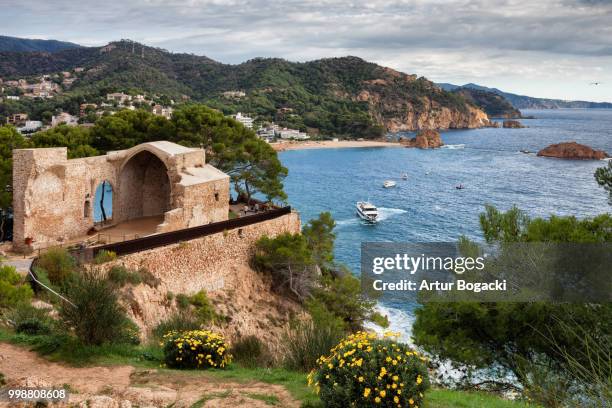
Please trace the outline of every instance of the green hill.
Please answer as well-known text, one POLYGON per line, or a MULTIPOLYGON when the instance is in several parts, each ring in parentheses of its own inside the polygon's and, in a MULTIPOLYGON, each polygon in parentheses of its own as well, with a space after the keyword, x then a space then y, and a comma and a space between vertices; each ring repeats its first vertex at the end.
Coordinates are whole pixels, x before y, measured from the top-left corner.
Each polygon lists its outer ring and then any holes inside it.
POLYGON ((61 50, 81 47, 78 44, 53 40, 29 39, 5 36, 0 36, 0 51, 23 52, 56 52, 61 50))
POLYGON ((355 57, 331 58, 302 63, 295 63, 280 59, 257 58, 237 65, 223 64, 202 56, 173 53, 124 40, 103 47, 68 49, 54 53, 0 53, 0 78, 11 79, 46 74, 82 67, 86 69, 63 97, 57 98, 57 103, 73 98, 83 101, 101 97, 108 92, 119 91, 142 92, 167 96, 176 100, 191 100, 205 103, 228 114, 240 111, 255 116, 260 121, 272 121, 316 134, 352 137, 379 137, 386 131, 416 130, 422 128, 462 128, 479 127, 487 124, 486 115, 471 102, 462 96, 442 90, 427 79, 405 74, 355 57), (246 95, 238 98, 224 97, 226 91, 243 91, 246 95))
POLYGON ((457 88, 451 92, 459 94, 476 105, 484 110, 490 117, 503 118, 522 118, 521 112, 517 109, 503 96, 492 92, 470 88, 457 88))

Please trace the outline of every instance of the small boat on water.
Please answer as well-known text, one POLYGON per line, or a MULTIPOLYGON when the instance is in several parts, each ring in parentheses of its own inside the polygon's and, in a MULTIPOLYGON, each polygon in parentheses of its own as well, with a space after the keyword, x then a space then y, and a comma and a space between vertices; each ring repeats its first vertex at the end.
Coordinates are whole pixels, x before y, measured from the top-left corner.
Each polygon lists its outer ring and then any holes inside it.
POLYGON ((376 223, 378 220, 378 210, 376 206, 369 202, 365 201, 360 201, 356 203, 357 214, 360 218, 369 223, 376 223))
POLYGON ((407 173, 403 173, 401 177, 403 179, 401 180, 406 180, 408 179, 408 175, 407 173))
POLYGON ((456 185, 455 188, 459 190, 463 189, 466 187, 462 184, 458 184, 460 185, 456 185))
POLYGON ((385 182, 384 180, 383 187, 386 188, 391 188, 396 186, 396 182, 392 180, 386 180, 385 182))

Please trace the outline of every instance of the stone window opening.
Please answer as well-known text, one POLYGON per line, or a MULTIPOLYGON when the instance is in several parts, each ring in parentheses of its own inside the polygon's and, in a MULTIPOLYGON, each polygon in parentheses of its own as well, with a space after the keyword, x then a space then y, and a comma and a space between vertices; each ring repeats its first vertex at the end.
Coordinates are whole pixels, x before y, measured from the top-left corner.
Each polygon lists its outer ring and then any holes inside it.
POLYGON ((239 229, 238 230, 238 234, 239 238, 244 238, 244 233, 242 228, 241 228, 239 229))
POLYGON ((84 218, 89 218, 90 216, 91 208, 91 204, 89 199, 86 199, 84 203, 84 218))
POLYGON ((217 192, 214 193, 215 201, 217 201, 218 203, 219 199, 219 193, 217 192))

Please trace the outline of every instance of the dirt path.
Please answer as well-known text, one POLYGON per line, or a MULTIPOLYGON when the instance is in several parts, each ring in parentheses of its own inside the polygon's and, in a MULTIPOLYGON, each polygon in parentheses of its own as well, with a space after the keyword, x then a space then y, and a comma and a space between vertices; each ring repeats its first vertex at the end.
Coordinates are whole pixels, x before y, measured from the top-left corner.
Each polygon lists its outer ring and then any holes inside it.
POLYGON ((64 384, 70 384, 71 388, 83 393, 96 393, 108 386, 119 389, 123 389, 130 385, 130 376, 135 369, 130 366, 102 367, 88 367, 84 368, 72 367, 47 361, 31 351, 12 345, 0 343, 0 369, 8 383, 14 381, 47 384, 60 387, 64 384))
MULTIPOLYGON (((300 406, 283 386, 254 382, 240 383, 208 377, 204 373, 189 371, 182 372, 163 370, 138 370, 131 366, 93 367, 73 367, 45 360, 35 353, 13 345, 0 343, 0 373, 4 374, 8 386, 19 387, 64 387, 68 385, 71 391, 70 405, 83 403, 90 407, 109 408, 129 408, 133 406, 162 407, 172 406, 176 408, 189 407, 197 403, 201 407, 217 407, 221 408, 250 407, 256 408, 274 406, 291 408, 300 406)), ((0 407, 9 406, 0 401, 0 407)))

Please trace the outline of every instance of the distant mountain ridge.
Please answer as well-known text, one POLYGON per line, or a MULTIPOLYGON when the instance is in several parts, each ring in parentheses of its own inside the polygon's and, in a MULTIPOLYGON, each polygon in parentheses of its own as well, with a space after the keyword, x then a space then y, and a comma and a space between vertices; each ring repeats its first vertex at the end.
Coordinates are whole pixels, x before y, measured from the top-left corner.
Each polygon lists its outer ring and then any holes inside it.
POLYGON ((490 125, 487 115, 476 105, 460 95, 442 90, 426 78, 407 74, 354 57, 330 58, 298 63, 276 58, 256 58, 237 65, 222 64, 204 56, 175 53, 125 40, 110 43, 103 47, 85 47, 63 50, 53 53, 29 52, 0 52, 0 77, 5 79, 34 78, 42 74, 55 74, 81 68, 76 81, 52 102, 58 104, 68 97, 75 100, 63 106, 74 106, 85 101, 100 101, 110 92, 125 92, 164 95, 175 100, 191 100, 202 102, 227 114, 241 112, 252 115, 263 121, 273 121, 281 125, 317 134, 351 137, 380 137, 387 131, 395 132, 425 129, 474 128, 490 125))
POLYGON ((462 85, 458 85, 447 83, 437 83, 438 86, 447 91, 456 91, 457 89, 466 88, 490 92, 500 95, 507 99, 516 109, 547 109, 570 108, 586 109, 589 108, 599 108, 612 109, 612 102, 569 101, 561 100, 557 99, 539 98, 505 92, 495 88, 491 88, 472 83, 462 85))
POLYGON ((80 45, 73 43, 53 40, 30 39, 5 36, 0 36, 0 51, 17 52, 56 52, 62 50, 81 47, 80 45))

